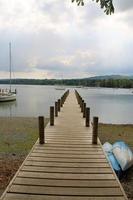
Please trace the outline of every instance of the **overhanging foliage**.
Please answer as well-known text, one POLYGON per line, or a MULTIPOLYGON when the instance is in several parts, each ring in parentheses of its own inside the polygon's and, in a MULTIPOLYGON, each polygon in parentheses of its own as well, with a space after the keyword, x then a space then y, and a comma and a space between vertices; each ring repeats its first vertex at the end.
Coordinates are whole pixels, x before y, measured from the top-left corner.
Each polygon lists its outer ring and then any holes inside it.
MULTIPOLYGON (((108 16, 110 13, 110 16, 113 12, 114 14, 114 11, 113 0, 92 0, 97 2, 95 3, 100 3, 101 8, 105 10, 104 11, 108 16)), ((84 6, 84 0, 72 0, 72 4, 74 2, 76 2, 78 6, 81 6, 79 5, 84 6)))

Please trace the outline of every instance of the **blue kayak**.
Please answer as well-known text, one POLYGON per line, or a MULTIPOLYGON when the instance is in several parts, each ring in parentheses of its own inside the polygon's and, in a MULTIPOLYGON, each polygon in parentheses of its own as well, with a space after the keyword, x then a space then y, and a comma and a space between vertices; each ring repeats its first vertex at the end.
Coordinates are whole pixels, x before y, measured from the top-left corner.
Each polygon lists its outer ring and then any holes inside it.
POLYGON ((115 171, 118 177, 120 178, 120 177, 122 173, 122 172, 121 168, 114 155, 112 154, 114 153, 109 153, 108 152, 107 157, 112 167, 115 171))

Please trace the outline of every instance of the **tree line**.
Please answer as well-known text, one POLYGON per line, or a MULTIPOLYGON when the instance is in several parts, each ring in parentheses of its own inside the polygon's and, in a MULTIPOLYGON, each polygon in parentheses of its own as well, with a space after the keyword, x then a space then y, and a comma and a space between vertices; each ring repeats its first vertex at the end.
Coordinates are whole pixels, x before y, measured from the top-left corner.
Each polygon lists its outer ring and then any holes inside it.
MULTIPOLYGON (((76 86, 93 87, 101 87, 118 88, 133 88, 133 79, 105 79, 99 80, 101 79, 95 79, 87 78, 85 79, 51 79, 12 79, 12 84, 16 84, 33 85, 59 85, 76 86)), ((10 83, 8 79, 1 79, 0 82, 0 84, 8 84, 10 83)))

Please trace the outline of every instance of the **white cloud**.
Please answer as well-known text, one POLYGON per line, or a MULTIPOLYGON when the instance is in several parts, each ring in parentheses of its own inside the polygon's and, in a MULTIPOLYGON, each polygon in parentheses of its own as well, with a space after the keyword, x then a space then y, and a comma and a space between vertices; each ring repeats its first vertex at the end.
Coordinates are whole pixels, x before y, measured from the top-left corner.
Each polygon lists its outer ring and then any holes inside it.
POLYGON ((62 73, 66 77, 86 77, 92 74, 117 73, 132 73, 132 67, 133 63, 132 59, 133 43, 132 14, 133 3, 130 1, 120 0, 116 3, 116 11, 114 15, 106 16, 96 3, 89 0, 87 4, 83 7, 78 7, 74 4, 71 3, 71 0, 66 1, 58 0, 50 0, 46 2, 45 0, 0 0, 0 64, 1 78, 8 74, 8 67, 9 63, 8 58, 8 42, 11 41, 12 43, 13 68, 17 77, 40 77, 49 78, 60 77, 62 73))

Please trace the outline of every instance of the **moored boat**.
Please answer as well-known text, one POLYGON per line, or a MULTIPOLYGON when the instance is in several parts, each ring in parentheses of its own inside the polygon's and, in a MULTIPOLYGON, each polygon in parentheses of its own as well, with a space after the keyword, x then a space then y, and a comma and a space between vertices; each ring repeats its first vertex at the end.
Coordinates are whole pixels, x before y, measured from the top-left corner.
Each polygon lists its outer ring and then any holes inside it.
POLYGON ((65 88, 61 87, 57 88, 59 87, 55 88, 55 90, 65 90, 65 88))
POLYGON ((16 99, 16 94, 11 92, 10 92, 6 94, 2 94, 1 92, 0 97, 0 102, 4 102, 17 100, 16 99))
POLYGON ((11 86, 12 82, 11 84, 11 66, 12 68, 11 61, 11 43, 9 43, 9 64, 10 78, 10 89, 9 90, 7 89, 0 89, 0 102, 2 102, 15 101, 16 99, 16 88, 14 92, 12 92, 11 88, 12 90, 11 86))

